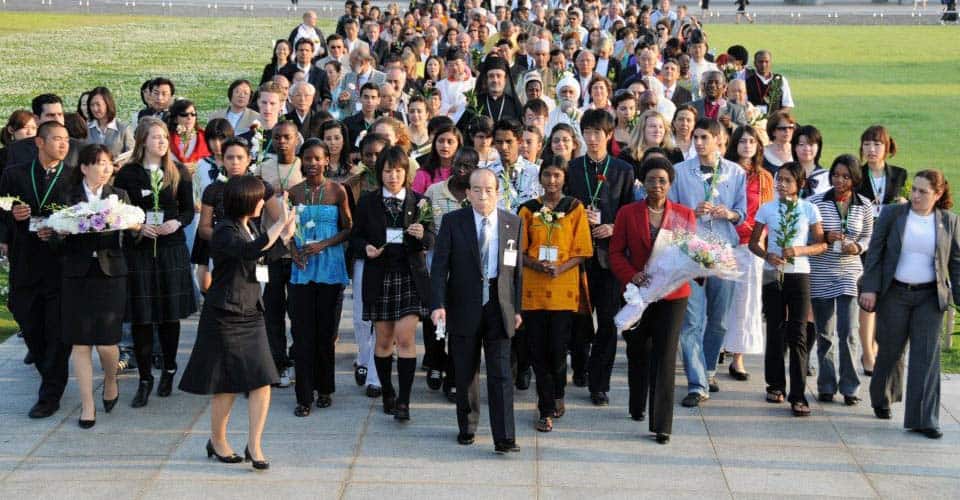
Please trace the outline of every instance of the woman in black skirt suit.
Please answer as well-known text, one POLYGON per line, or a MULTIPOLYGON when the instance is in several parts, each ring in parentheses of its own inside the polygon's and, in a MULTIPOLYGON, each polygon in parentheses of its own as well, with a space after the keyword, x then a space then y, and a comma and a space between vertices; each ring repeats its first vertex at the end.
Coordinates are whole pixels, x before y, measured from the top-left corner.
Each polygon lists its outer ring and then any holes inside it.
POLYGON ((184 230, 193 220, 194 210, 191 176, 185 168, 174 163, 171 157, 169 131, 160 119, 149 117, 141 120, 136 132, 135 148, 131 161, 116 174, 114 186, 127 192, 132 203, 147 212, 146 221, 137 237, 128 237, 123 245, 129 269, 127 318, 131 323, 140 381, 137 393, 131 404, 135 408, 146 406, 154 381, 151 368, 154 328, 157 327, 163 358, 163 365, 157 396, 168 397, 172 391, 173 377, 177 370, 176 358, 180 332, 180 320, 193 314, 197 309, 184 230), (162 178, 159 193, 154 193, 152 178, 162 178), (158 198, 159 210, 155 210, 155 202, 158 198))
POLYGON ((431 221, 420 222, 420 202, 423 198, 412 191, 406 174, 409 166, 409 157, 400 146, 383 149, 378 158, 375 169, 377 177, 383 186, 381 190, 364 193, 357 204, 349 245, 366 255, 362 283, 363 319, 374 323, 376 333, 375 364, 381 382, 384 413, 393 414, 397 420, 409 420, 409 400, 416 369, 416 353, 415 334, 418 320, 427 313, 426 301, 430 296, 429 280, 425 256, 435 240, 431 221), (391 379, 394 344, 398 352, 399 396, 394 391, 391 379))
POLYGON ((208 457, 216 456, 221 462, 236 463, 242 459, 232 452, 226 433, 229 415, 237 393, 248 392, 249 434, 245 455, 257 470, 269 468, 261 450, 261 438, 270 403, 271 385, 278 382, 279 378, 268 343, 263 315, 260 282, 268 277, 262 258, 279 238, 290 239, 295 231, 294 219, 283 202, 281 217, 262 235, 250 220, 259 216, 264 206, 264 182, 254 176, 236 176, 225 184, 223 202, 225 217, 216 227, 209 245, 214 264, 212 284, 206 295, 197 331, 197 339, 179 386, 182 391, 197 394, 212 394, 211 436, 206 446, 208 457))
MULTIPOLYGON (((82 409, 79 419, 80 428, 91 428, 95 423, 96 412, 93 394, 92 348, 96 347, 104 373, 103 402, 104 410, 108 413, 113 409, 119 397, 116 366, 118 362, 122 320, 127 298, 127 266, 121 246, 122 232, 106 232, 65 236, 62 243, 62 282, 61 309, 63 318, 71 318, 72 327, 63 329, 63 342, 72 345, 73 367, 81 397, 82 409)), ((68 205, 116 196, 123 202, 129 203, 127 193, 108 184, 113 174, 113 158, 108 148, 100 144, 89 144, 80 151, 75 179, 68 195, 68 205)))

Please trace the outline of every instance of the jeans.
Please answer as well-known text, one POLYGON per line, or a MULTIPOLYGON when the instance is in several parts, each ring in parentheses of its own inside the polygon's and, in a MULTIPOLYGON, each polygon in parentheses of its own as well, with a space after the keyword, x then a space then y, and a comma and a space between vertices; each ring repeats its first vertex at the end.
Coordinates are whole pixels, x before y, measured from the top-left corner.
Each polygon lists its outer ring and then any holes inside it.
POLYGON ((842 295, 834 298, 815 298, 811 299, 818 337, 817 344, 817 354, 819 362, 817 385, 817 393, 834 395, 838 391, 845 396, 856 396, 860 382, 854 362, 858 337, 857 333, 859 326, 859 312, 856 296, 842 295), (838 363, 834 362, 834 352, 838 351, 838 363))
POLYGON ((764 286, 762 291, 763 311, 766 318, 767 344, 765 355, 765 377, 768 390, 778 390, 782 392, 786 389, 786 379, 784 361, 784 349, 789 346, 790 368, 790 390, 787 399, 792 403, 806 403, 805 387, 809 355, 806 331, 806 319, 809 313, 810 295, 809 274, 789 273, 783 275, 782 282, 775 281, 764 286))
POLYGON ((358 351, 356 361, 358 365, 367 368, 366 386, 380 387, 380 382, 374 360, 375 344, 376 338, 372 323, 362 319, 362 310, 363 306, 362 295, 362 280, 364 265, 364 260, 359 258, 353 261, 352 300, 353 328, 358 351))
POLYGON ((680 338, 683 361, 688 382, 688 393, 698 393, 706 396, 708 389, 708 378, 715 374, 716 366, 726 333, 725 319, 727 310, 731 305, 734 287, 734 282, 715 278, 707 278, 703 286, 691 281, 691 294, 688 300, 680 338))

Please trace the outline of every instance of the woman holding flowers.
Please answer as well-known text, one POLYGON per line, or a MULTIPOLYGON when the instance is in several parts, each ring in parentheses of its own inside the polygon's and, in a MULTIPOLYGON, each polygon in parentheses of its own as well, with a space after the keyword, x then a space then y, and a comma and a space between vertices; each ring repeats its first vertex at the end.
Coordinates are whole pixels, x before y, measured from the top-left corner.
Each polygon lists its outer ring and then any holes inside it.
MULTIPOLYGON (((96 347, 104 372, 103 407, 108 414, 120 398, 116 367, 119 356, 118 344, 121 337, 121 326, 127 298, 127 266, 121 246, 122 233, 112 231, 65 236, 61 251, 63 283, 61 297, 62 317, 72 319, 71 328, 63 328, 63 342, 72 345, 73 366, 80 393, 82 406, 79 424, 81 428, 91 428, 95 423, 96 412, 93 394, 92 349, 96 347)), ((126 192, 108 185, 113 173, 113 158, 107 146, 98 144, 84 146, 78 157, 79 169, 68 199, 68 205, 116 196, 124 203, 130 202, 126 192)))
POLYGON ((382 188, 377 191, 364 193, 358 202, 350 237, 350 246, 365 257, 362 282, 363 319, 374 322, 376 333, 375 364, 381 383, 384 412, 402 421, 410 420, 409 400, 416 369, 416 327, 420 318, 426 314, 430 291, 425 254, 433 245, 432 218, 428 203, 409 189, 409 158, 403 147, 393 146, 380 152, 375 169, 382 188), (391 379, 394 345, 398 353, 399 394, 394 391, 391 379))
POLYGON ((541 432, 551 432, 554 418, 562 417, 565 412, 566 356, 571 333, 573 316, 582 301, 580 263, 593 255, 589 224, 583 204, 575 198, 563 194, 567 171, 567 162, 558 156, 540 167, 539 180, 544 189, 544 195, 528 201, 520 206, 519 213, 524 229, 522 233, 523 265, 527 270, 523 284, 523 316, 532 364, 536 377, 539 417, 535 428, 541 432))
POLYGON ((136 408, 146 406, 154 381, 151 368, 154 328, 158 331, 163 358, 161 379, 157 391, 157 396, 164 397, 171 395, 174 376, 177 370, 176 357, 180 333, 180 320, 193 314, 197 310, 184 229, 195 218, 191 177, 187 169, 174 163, 171 157, 169 130, 158 118, 143 118, 136 130, 134 152, 130 162, 115 175, 114 186, 127 192, 131 202, 146 212, 146 220, 137 236, 128 235, 123 245, 129 270, 127 320, 131 322, 134 347, 140 378, 137 394, 130 405, 136 408))
MULTIPOLYGON (((648 388, 649 392, 650 429, 659 444, 668 444, 672 428, 676 360, 680 332, 690 293, 690 284, 684 284, 663 298, 650 305, 644 312, 637 326, 623 334, 627 344, 629 399, 629 411, 633 420, 642 421, 645 417, 648 388)), ((640 174, 647 196, 645 200, 627 205, 618 212, 610 245, 610 266, 617 279, 625 285, 631 283, 641 288, 648 280, 644 270, 661 229, 681 229, 696 231, 696 221, 693 211, 686 207, 668 200, 667 195, 675 178, 675 172, 669 159, 654 156, 642 164, 640 174)))
POLYGON ((291 331, 296 347, 294 351, 297 374, 296 388, 297 404, 294 414, 300 418, 310 414, 314 391, 318 392, 317 408, 326 408, 332 404, 331 396, 334 391, 335 339, 338 329, 337 303, 344 287, 348 281, 344 249, 352 224, 346 189, 341 185, 324 177, 329 155, 327 146, 319 140, 311 139, 300 149, 301 167, 305 181, 289 189, 289 201, 295 208, 297 229, 290 246, 293 260, 290 282, 289 310, 291 318, 291 331))
POLYGON ((790 391, 788 397, 794 417, 810 416, 810 408, 805 396, 805 386, 808 364, 808 349, 805 328, 810 306, 810 267, 807 256, 817 255, 826 250, 820 212, 815 205, 798 196, 805 183, 805 171, 798 162, 787 162, 779 168, 776 177, 776 190, 779 198, 763 205, 757 211, 749 245, 751 252, 765 260, 765 271, 777 276, 762 289, 763 311, 766 318, 767 342, 765 357, 766 401, 773 403, 783 403, 786 384, 784 361, 785 342, 789 346, 790 364, 790 391))

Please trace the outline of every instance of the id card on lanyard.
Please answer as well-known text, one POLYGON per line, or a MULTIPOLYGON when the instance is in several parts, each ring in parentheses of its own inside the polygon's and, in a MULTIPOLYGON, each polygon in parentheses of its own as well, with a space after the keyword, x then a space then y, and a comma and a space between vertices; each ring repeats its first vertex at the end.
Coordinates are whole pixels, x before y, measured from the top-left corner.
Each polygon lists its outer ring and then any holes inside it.
POLYGON ((31 169, 30 167, 32 185, 35 197, 38 204, 38 212, 37 216, 31 217, 29 223, 28 230, 35 233, 42 225, 44 221, 40 215, 56 183, 62 172, 64 165, 62 161, 58 164, 56 172, 53 178, 47 188, 41 199, 37 186, 35 166, 36 166, 36 159, 31 164, 31 169))

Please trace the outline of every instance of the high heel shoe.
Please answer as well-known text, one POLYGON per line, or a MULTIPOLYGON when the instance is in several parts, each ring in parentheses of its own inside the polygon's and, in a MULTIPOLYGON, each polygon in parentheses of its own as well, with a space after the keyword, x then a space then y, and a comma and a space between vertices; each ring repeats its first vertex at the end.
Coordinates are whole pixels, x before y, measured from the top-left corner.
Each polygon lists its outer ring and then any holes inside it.
POLYGON ((150 394, 152 390, 154 382, 154 379, 152 378, 140 380, 137 392, 131 403, 131 407, 138 408, 146 406, 148 402, 150 394))
POLYGON ((262 461, 254 460, 249 450, 249 445, 245 449, 245 461, 251 461, 254 469, 261 470, 265 470, 269 469, 270 465, 268 461, 264 460, 262 461))
POLYGON ((103 398, 103 403, 104 409, 106 413, 110 413, 118 402, 120 394, 119 391, 119 383, 120 382, 116 381, 117 393, 116 397, 111 400, 106 400, 108 399, 103 398))
POLYGON ((172 387, 176 370, 171 371, 164 369, 161 373, 160 381, 157 387, 157 397, 169 397, 172 392, 172 387))
POLYGON ((241 457, 235 453, 229 456, 222 456, 218 454, 212 444, 212 441, 208 439, 206 446, 206 450, 208 458, 215 457, 221 462, 231 464, 238 463, 244 460, 241 457))
POLYGON ((85 420, 81 418, 78 418, 78 424, 80 428, 85 429, 90 429, 95 425, 96 421, 96 411, 94 408, 94 418, 91 420, 85 420))

